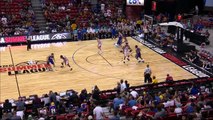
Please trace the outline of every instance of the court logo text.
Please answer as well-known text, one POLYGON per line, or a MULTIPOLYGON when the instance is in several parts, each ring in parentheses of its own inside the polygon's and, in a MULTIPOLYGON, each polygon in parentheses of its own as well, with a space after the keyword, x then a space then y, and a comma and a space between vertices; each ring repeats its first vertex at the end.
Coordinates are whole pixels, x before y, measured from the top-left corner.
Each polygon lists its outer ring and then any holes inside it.
POLYGON ((28 74, 35 73, 46 72, 52 70, 51 67, 52 66, 46 63, 48 62, 44 61, 40 61, 34 60, 36 61, 30 61, 22 62, 13 66, 14 65, 0 65, 0 73, 7 73, 9 76, 17 74, 19 75, 20 74, 28 74))

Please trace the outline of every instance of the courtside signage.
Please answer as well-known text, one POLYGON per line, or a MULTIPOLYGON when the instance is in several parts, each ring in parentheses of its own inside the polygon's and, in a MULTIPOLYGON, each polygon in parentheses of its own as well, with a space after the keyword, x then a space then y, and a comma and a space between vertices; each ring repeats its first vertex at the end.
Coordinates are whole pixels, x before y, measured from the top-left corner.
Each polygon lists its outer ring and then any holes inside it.
MULTIPOLYGON (((5 43, 13 43, 26 42, 27 39, 26 36, 15 36, 11 37, 5 37, 4 40, 5 43)), ((0 40, 3 41, 3 40, 4 39, 0 40)))
POLYGON ((133 38, 149 48, 163 56, 173 62, 189 72, 197 76, 198 77, 210 77, 210 76, 195 68, 190 65, 187 64, 174 56, 161 49, 150 43, 146 41, 141 39, 139 36, 137 36, 133 37, 133 38))
POLYGON ((45 61, 28 61, 26 62, 22 62, 18 64, 14 65, 16 66, 10 65, 1 65, 0 68, 0 73, 6 73, 10 76, 13 75, 17 74, 15 75, 26 74, 37 73, 46 72, 51 70, 51 65, 47 64, 47 62, 45 61))
POLYGON ((0 37, 0 43, 5 43, 5 41, 3 37, 0 37))
POLYGON ((54 40, 60 40, 71 39, 71 34, 69 33, 57 33, 55 34, 47 34, 37 35, 33 35, 29 36, 32 42, 33 41, 39 41, 54 40))

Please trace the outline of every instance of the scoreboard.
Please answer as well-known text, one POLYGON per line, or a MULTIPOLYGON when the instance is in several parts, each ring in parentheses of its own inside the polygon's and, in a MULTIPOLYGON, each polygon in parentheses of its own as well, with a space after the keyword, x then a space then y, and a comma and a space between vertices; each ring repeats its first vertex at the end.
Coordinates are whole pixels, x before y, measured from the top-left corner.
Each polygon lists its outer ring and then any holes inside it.
POLYGON ((135 6, 144 6, 144 0, 126 0, 127 5, 129 5, 132 6, 130 5, 135 6))

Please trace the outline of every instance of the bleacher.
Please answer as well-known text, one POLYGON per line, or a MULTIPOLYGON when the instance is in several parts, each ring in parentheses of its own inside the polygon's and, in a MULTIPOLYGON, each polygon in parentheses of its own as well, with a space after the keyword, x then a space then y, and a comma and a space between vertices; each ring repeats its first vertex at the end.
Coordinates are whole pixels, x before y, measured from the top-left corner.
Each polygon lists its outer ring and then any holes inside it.
POLYGON ((31 7, 31 2, 28 0, 17 0, 5 1, 1 0, 0 3, 0 19, 1 17, 0 26, 2 31, 2 36, 15 35, 21 35, 26 34, 27 31, 30 26, 34 27, 35 25, 35 18, 34 13, 31 7))
MULTIPOLYGON (((167 115, 158 119, 165 120, 169 120, 173 119, 180 120, 184 118, 192 118, 190 117, 197 118, 186 112, 187 104, 193 99, 195 105, 200 101, 200 97, 204 97, 205 102, 207 103, 206 106, 210 105, 212 108, 202 108, 201 112, 202 118, 209 119, 213 118, 212 114, 213 110, 213 94, 212 92, 213 78, 194 78, 196 79, 183 80, 175 81, 171 83, 163 82, 156 84, 149 84, 138 86, 132 86, 127 90, 123 92, 126 92, 134 90, 139 93, 138 99, 140 97, 144 98, 148 95, 154 95, 157 93, 167 93, 168 91, 173 95, 172 100, 174 100, 177 96, 175 98, 175 94, 177 91, 180 95, 186 95, 186 101, 181 101, 183 112, 178 115, 174 113, 173 109, 176 107, 175 104, 171 106, 163 107, 166 111, 167 115), (191 85, 196 85, 199 90, 199 94, 192 94, 189 89, 191 85)), ((80 113, 86 120, 88 116, 92 115, 92 111, 94 107, 94 103, 96 103, 98 99, 93 98, 93 93, 86 94, 86 98, 82 98, 85 94, 85 89, 79 95, 73 90, 69 90, 60 93, 56 93, 57 99, 57 104, 54 113, 51 109, 52 103, 50 97, 52 93, 48 94, 45 94, 39 98, 35 95, 30 95, 29 97, 23 96, 18 98, 21 99, 25 102, 25 108, 23 116, 24 119, 31 117, 38 119, 38 118, 42 117, 46 119, 65 120, 71 120, 77 117, 80 113), (63 105, 65 111, 60 114, 59 110, 63 105)), ((129 107, 126 103, 122 105, 122 107, 118 110, 120 117, 127 119, 153 119, 150 117, 156 113, 148 111, 152 105, 151 104, 147 104, 142 101, 140 104, 138 101, 137 105, 133 107, 129 107)), ((117 94, 116 89, 111 90, 105 90, 100 92, 98 102, 100 102, 102 107, 109 108, 117 94)), ((17 101, 12 99, 8 101, 12 104, 14 112, 17 109, 16 106, 17 101)), ((164 104, 168 101, 166 99, 161 101, 162 102, 158 104, 164 104)), ((105 116, 106 120, 110 119, 110 116, 105 116)), ((1 106, 4 110, 3 102, 1 106)), ((126 99, 128 102, 129 98, 126 99)))

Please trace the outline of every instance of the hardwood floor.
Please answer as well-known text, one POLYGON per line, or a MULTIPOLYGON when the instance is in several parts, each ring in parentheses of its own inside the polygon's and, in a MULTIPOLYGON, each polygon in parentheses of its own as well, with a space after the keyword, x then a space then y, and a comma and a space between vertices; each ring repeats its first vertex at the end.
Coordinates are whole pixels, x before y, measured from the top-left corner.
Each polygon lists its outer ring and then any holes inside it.
MULTIPOLYGON (((49 71, 33 73, 29 73, 26 71, 21 71, 26 73, 24 74, 18 74, 17 78, 21 96, 28 96, 33 94, 37 94, 40 96, 45 93, 47 93, 51 90, 58 92, 65 91, 69 89, 73 89, 79 91, 85 88, 90 92, 93 86, 96 85, 102 90, 115 88, 117 83, 121 79, 128 80, 131 86, 134 86, 143 84, 143 73, 145 68, 148 63, 153 71, 153 75, 155 75, 159 81, 164 81, 168 72, 176 80, 193 78, 197 77, 188 72, 165 58, 139 43, 131 38, 128 38, 131 48, 135 51, 134 46, 137 45, 141 48, 142 52, 142 56, 145 60, 145 63, 138 63, 134 57, 135 55, 134 51, 130 59, 131 59, 128 63, 124 64, 122 60, 123 56, 124 55, 120 52, 120 48, 115 47, 114 44, 117 41, 109 39, 101 40, 103 45, 103 52, 100 56, 98 53, 97 44, 96 40, 77 42, 70 42, 63 45, 51 45, 45 48, 34 49, 30 51, 26 51, 26 46, 21 46, 11 47, 11 50, 15 66, 16 65, 27 61, 34 60, 39 60, 46 61, 48 55, 54 52, 56 61, 56 66, 53 71, 49 71), (70 71, 68 67, 61 68, 61 61, 59 57, 61 55, 65 55, 69 59, 70 63, 73 68, 73 71, 70 71)), ((8 72, 0 72, 0 101, 4 102, 3 101, 7 98, 11 98, 18 99, 18 93, 16 81, 14 75, 8 75, 8 72)), ((0 66, 12 64, 9 48, 4 51, 0 52, 0 66)))

